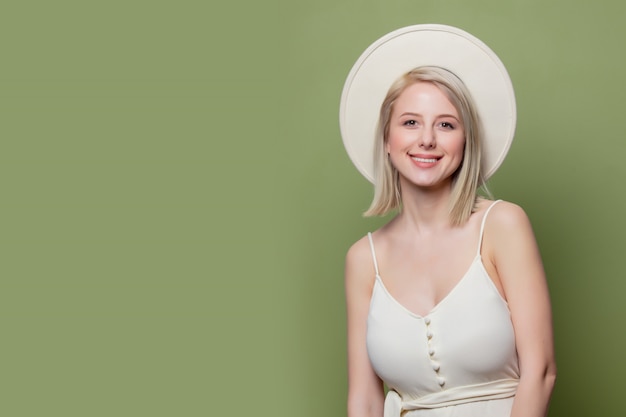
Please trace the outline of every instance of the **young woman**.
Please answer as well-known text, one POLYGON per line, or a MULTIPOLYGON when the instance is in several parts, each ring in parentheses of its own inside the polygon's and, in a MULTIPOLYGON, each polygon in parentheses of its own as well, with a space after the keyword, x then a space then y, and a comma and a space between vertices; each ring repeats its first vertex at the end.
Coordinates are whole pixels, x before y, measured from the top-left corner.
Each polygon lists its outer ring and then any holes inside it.
POLYGON ((350 155, 360 171, 375 183, 375 197, 366 215, 382 215, 396 209, 397 215, 381 228, 359 240, 348 250, 345 275, 348 325, 348 417, 545 417, 556 374, 553 350, 550 303, 542 262, 529 221, 523 210, 515 204, 478 197, 477 190, 501 163, 513 137, 515 118, 514 98, 507 72, 492 51, 474 37, 458 29, 439 25, 419 25, 395 31, 373 44, 356 63, 343 91, 341 115, 342 136, 350 155), (375 118, 378 107, 378 125, 363 121, 375 118), (383 100, 374 100, 385 89, 383 100))

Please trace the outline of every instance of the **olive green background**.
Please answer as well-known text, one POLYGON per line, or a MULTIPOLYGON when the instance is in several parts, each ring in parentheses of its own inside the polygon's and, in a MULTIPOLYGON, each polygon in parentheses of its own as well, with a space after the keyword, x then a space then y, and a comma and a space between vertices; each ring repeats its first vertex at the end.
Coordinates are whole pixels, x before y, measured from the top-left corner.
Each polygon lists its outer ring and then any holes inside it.
POLYGON ((119 0, 115 1, 3 1, 0 8, 0 416, 345 416, 346 376, 342 269, 344 253, 352 242, 385 221, 360 217, 371 197, 371 188, 351 165, 343 149, 338 130, 338 104, 343 82, 355 59, 373 40, 398 27, 418 23, 446 23, 466 29, 493 47, 509 69, 518 98, 518 130, 509 158, 490 183, 495 196, 520 203, 531 217, 544 258, 553 300, 559 376, 550 416, 618 415, 623 408, 625 281, 624 121, 626 60, 624 52, 626 6, 620 1, 397 0, 353 1, 348 0, 229 2, 119 0))

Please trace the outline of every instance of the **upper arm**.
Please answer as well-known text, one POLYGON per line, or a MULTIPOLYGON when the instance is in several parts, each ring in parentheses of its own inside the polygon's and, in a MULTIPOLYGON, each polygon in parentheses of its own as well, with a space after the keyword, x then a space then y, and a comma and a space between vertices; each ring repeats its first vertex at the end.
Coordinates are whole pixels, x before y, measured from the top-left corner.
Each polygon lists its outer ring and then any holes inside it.
POLYGON ((540 254, 529 218, 519 206, 509 203, 501 203, 492 210, 486 232, 490 237, 491 259, 495 267, 509 307, 514 328, 521 375, 528 373, 543 373, 554 371, 554 363, 552 318, 548 287, 540 254))
POLYGON ((345 282, 347 317, 348 386, 348 416, 370 416, 382 415, 383 397, 382 383, 373 370, 367 353, 366 344, 367 319, 373 286, 375 273, 367 238, 364 238, 354 244, 350 249, 346 257, 345 272, 345 282))

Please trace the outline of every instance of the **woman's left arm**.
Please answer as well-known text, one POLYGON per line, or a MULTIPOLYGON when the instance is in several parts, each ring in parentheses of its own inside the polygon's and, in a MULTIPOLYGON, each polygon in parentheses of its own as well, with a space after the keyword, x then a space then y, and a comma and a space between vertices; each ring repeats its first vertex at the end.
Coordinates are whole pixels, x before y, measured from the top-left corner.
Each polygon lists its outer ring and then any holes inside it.
POLYGON ((503 202, 497 205, 490 216, 486 232, 489 238, 491 257, 508 303, 514 328, 520 369, 520 380, 513 406, 511 417, 542 417, 546 416, 553 387, 556 379, 551 308, 548 289, 540 254, 529 219, 523 210, 515 204, 503 202))

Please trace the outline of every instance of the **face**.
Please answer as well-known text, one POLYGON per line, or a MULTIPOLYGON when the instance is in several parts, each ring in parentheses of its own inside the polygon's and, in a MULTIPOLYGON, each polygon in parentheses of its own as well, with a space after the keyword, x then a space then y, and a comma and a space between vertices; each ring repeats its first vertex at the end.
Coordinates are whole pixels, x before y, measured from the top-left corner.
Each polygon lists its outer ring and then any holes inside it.
POLYGON ((401 184, 409 183, 418 187, 431 188, 450 186, 453 175, 460 165, 463 159, 465 135, 461 119, 456 109, 441 90, 432 83, 420 82, 408 87, 402 92, 394 104, 390 118, 386 148, 393 166, 399 171, 401 184))

